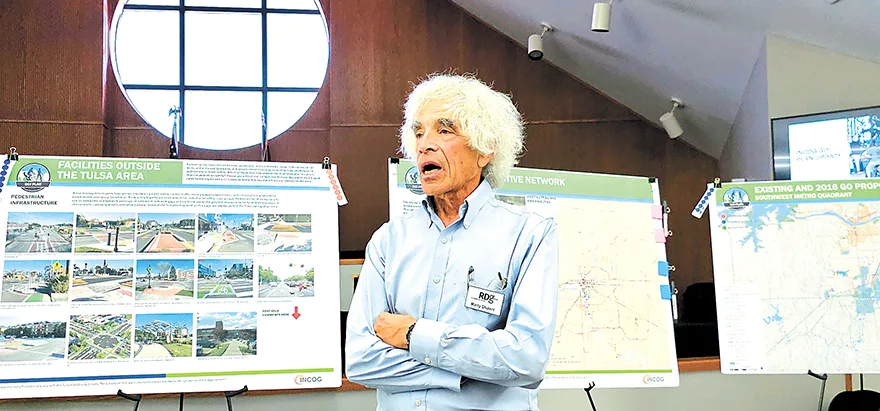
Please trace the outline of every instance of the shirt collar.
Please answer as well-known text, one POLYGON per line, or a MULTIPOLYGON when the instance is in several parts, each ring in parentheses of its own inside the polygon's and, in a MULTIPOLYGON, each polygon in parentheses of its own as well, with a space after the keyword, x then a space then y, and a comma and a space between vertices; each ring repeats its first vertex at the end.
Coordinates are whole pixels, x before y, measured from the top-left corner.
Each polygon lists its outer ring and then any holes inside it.
MULTIPOLYGON (((463 228, 468 229, 472 223, 475 217, 486 203, 493 197, 493 191, 487 180, 483 179, 478 186, 465 200, 459 209, 459 217, 463 216, 463 228)), ((433 207, 433 201, 431 197, 425 197, 422 201, 423 208, 427 214, 429 223, 428 226, 435 224, 435 218, 440 221, 433 207)))

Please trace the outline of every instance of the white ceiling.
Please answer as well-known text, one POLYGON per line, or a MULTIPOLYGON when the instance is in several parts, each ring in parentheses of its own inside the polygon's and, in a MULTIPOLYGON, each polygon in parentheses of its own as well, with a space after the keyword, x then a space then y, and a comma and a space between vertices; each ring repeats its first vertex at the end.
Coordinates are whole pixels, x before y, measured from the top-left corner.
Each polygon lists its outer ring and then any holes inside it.
POLYGON ((682 98, 687 107, 675 112, 686 133, 679 138, 712 156, 720 157, 754 66, 763 48, 766 35, 775 34, 871 61, 880 60, 880 4, 875 0, 842 0, 832 5, 833 0, 613 0, 610 33, 597 33, 590 30, 593 0, 451 0, 469 12, 521 44, 525 44, 529 35, 540 31, 540 22, 549 22, 556 30, 544 36, 544 58, 657 124, 659 116, 671 108, 670 97, 682 98))

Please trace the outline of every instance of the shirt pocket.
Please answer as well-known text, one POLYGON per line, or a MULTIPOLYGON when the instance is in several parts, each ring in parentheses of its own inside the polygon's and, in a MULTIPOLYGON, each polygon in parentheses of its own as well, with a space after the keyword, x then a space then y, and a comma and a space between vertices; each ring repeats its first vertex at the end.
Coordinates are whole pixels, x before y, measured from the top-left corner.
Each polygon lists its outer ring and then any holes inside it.
POLYGON ((509 310, 512 286, 512 282, 508 275, 508 267, 506 263, 502 264, 480 264, 480 266, 475 265, 472 278, 468 282, 468 288, 475 287, 495 293, 501 293, 503 297, 501 313, 497 315, 465 307, 464 309, 472 323, 482 325, 491 331, 503 327, 506 322, 507 315, 509 310))

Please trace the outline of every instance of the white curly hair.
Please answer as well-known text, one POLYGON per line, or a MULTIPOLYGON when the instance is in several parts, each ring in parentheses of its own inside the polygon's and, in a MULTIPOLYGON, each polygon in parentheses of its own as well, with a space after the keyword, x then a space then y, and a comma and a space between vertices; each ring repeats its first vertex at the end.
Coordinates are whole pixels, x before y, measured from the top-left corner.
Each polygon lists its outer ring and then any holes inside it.
POLYGON ((482 171, 482 175, 493 188, 498 188, 505 182, 511 168, 516 165, 523 150, 524 132, 522 118, 509 96, 494 90, 475 77, 468 75, 433 74, 416 86, 407 98, 404 108, 404 122, 400 129, 401 151, 406 158, 416 158, 417 150, 413 124, 420 109, 430 102, 441 102, 457 126, 459 132, 468 139, 469 146, 482 155, 494 154, 494 156, 482 171))

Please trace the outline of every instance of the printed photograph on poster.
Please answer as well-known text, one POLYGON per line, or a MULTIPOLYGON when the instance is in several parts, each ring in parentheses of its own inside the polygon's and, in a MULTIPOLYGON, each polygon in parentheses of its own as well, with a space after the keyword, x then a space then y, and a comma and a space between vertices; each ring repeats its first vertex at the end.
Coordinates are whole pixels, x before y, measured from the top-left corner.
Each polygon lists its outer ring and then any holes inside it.
POLYGON ((314 297, 314 277, 315 265, 310 255, 272 255, 261 259, 259 263, 259 298, 314 297))
POLYGON ((512 205, 516 206, 525 207, 526 205, 526 196, 511 195, 495 194, 495 198, 500 201, 512 205))
POLYGON ((136 264, 135 279, 135 299, 139 301, 144 300, 184 300, 192 298, 194 294, 194 277, 195 273, 193 260, 167 259, 151 259, 147 260, 138 260, 136 264))
POLYGON ((98 314, 96 315, 72 315, 69 324, 68 360, 75 361, 106 359, 131 359, 131 346, 132 314, 98 314))
POLYGON ((134 260, 117 260, 95 259, 93 260, 74 260, 72 265, 71 302, 102 302, 131 301, 133 296, 134 260))
POLYGON ((65 318, 48 318, 44 315, 32 315, 0 316, 0 362, 49 361, 64 359, 66 346, 66 332, 67 324, 65 318))
POLYGON ((257 312, 222 312, 220 313, 199 313, 197 321, 197 344, 196 353, 197 357, 216 356, 244 356, 257 354, 257 312))
POLYGON ((257 239, 256 252, 261 253, 300 252, 312 252, 312 214, 258 214, 256 235, 257 239))
POLYGON ((254 249, 254 214, 222 214, 208 213, 198 215, 198 237, 196 243, 196 249, 198 253, 224 253, 241 252, 252 253, 254 249))
POLYGON ((0 302, 9 303, 30 303, 61 302, 68 301, 70 260, 5 260, 0 302))
POLYGON ((135 231, 136 219, 134 213, 87 213, 76 214, 76 225, 74 241, 74 251, 78 253, 131 253, 135 251, 135 231))
POLYGON ((248 298, 253 297, 253 260, 249 259, 204 259, 198 261, 197 298, 248 298))
POLYGON ((133 349, 135 359, 180 357, 193 357, 193 341, 192 337, 193 323, 193 313, 164 313, 162 314, 135 314, 135 343, 133 349))
POLYGON ((184 213, 139 213, 137 225, 137 250, 141 253, 178 253, 193 252, 195 236, 195 215, 184 213))
POLYGON ((6 253, 45 253, 70 252, 72 248, 73 220, 73 213, 57 212, 9 212, 7 222, 6 253))

